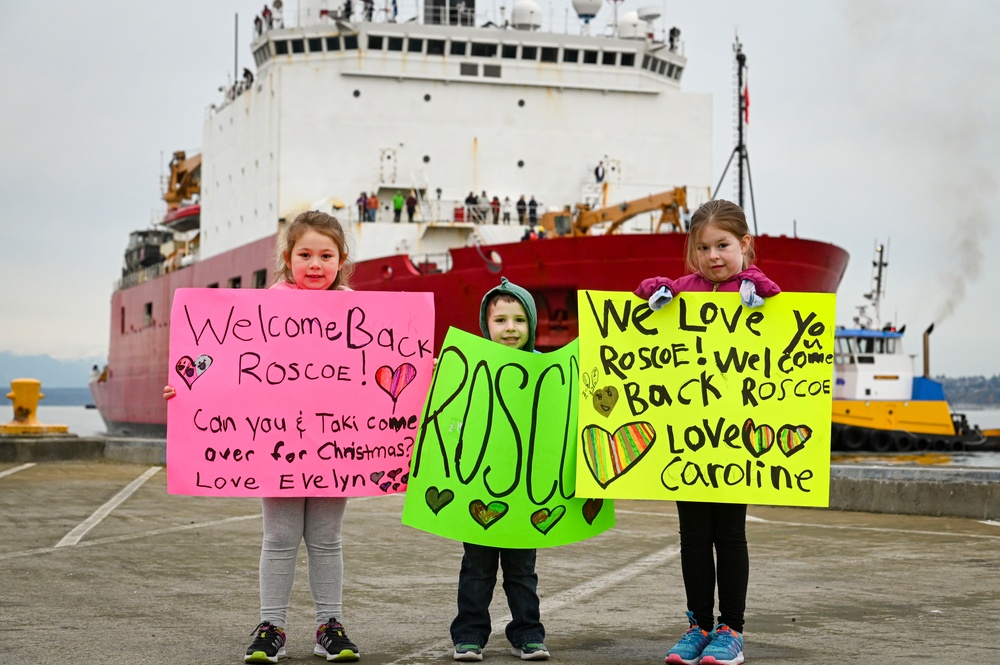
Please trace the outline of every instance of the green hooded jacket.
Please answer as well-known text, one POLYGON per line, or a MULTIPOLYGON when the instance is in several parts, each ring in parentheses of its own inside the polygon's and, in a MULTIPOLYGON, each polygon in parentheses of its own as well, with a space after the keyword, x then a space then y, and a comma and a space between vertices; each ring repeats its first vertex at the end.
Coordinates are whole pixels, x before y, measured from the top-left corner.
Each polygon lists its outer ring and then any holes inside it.
POLYGON ((492 295, 499 293, 512 296, 518 300, 524 308, 528 318, 529 332, 527 340, 521 350, 534 352, 537 318, 537 313, 534 300, 530 293, 525 289, 508 281, 506 277, 502 277, 500 285, 487 292, 483 298, 481 305, 480 318, 481 329, 484 337, 490 338, 488 327, 488 303, 492 295))

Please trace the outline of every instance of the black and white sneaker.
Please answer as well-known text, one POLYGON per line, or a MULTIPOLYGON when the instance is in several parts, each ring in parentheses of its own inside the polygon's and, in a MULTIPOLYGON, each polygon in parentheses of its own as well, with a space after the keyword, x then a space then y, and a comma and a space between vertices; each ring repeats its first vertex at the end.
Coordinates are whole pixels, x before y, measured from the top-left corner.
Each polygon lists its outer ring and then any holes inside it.
POLYGON ((280 628, 275 626, 269 622, 263 622, 257 626, 254 632, 255 638, 253 642, 248 648, 244 659, 246 663, 277 663, 279 659, 287 657, 285 647, 285 632, 280 628))
POLYGON ((314 649, 314 655, 325 657, 328 662, 342 662, 359 660, 360 656, 359 649, 347 636, 344 626, 334 618, 330 618, 328 622, 318 627, 316 639, 317 643, 314 649))

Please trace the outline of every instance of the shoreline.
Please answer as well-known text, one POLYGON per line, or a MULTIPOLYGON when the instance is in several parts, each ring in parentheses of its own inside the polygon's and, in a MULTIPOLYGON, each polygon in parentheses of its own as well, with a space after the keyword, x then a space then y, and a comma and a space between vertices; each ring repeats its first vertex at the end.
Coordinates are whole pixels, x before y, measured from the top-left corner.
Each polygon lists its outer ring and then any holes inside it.
MULTIPOLYGON (((851 462, 835 462, 831 464, 830 509, 859 512, 958 517, 989 520, 1000 519, 1000 469, 983 467, 944 467, 921 464, 919 456, 909 455, 907 464, 885 464, 886 455, 855 456, 851 462)), ((166 461, 166 441, 162 439, 87 437, 72 435, 48 435, 18 436, 0 435, 0 464, 17 464, 47 462, 93 461, 164 466, 166 461)))

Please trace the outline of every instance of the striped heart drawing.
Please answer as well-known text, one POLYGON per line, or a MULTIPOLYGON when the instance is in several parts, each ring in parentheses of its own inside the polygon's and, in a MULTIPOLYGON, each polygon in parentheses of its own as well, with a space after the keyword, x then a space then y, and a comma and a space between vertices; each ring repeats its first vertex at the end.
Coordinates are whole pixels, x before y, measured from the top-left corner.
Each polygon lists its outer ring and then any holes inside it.
POLYGON ((595 424, 585 428, 582 435, 583 454, 589 469, 599 485, 604 489, 635 465, 652 446, 656 438, 655 428, 647 422, 635 422, 620 426, 613 434, 595 424))

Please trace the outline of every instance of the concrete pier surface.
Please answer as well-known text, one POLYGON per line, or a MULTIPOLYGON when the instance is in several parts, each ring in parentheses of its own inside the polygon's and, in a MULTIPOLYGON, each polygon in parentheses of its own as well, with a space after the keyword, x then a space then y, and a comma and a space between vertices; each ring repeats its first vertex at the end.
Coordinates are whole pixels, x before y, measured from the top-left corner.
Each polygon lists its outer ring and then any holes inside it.
MULTIPOLYGON (((87 460, 52 462, 0 462, 0 663, 239 663, 258 619, 258 567, 261 533, 259 500, 168 496, 163 467, 87 460)), ((751 561, 745 652, 748 663, 991 663, 999 662, 991 628, 1000 610, 1000 521, 750 506, 748 527, 751 561)), ((542 617, 555 664, 661 664, 666 651, 686 628, 675 507, 671 502, 618 501, 616 528, 584 543, 538 551, 542 617)), ((448 629, 453 615, 462 545, 400 525, 403 496, 351 499, 345 522, 345 625, 362 650, 362 663, 389 665, 453 662, 448 629)), ((289 617, 288 663, 322 662, 311 655, 315 629, 302 548, 289 617)), ((493 604, 494 634, 485 650, 486 662, 514 663, 503 635, 507 612, 499 587, 493 604)))

